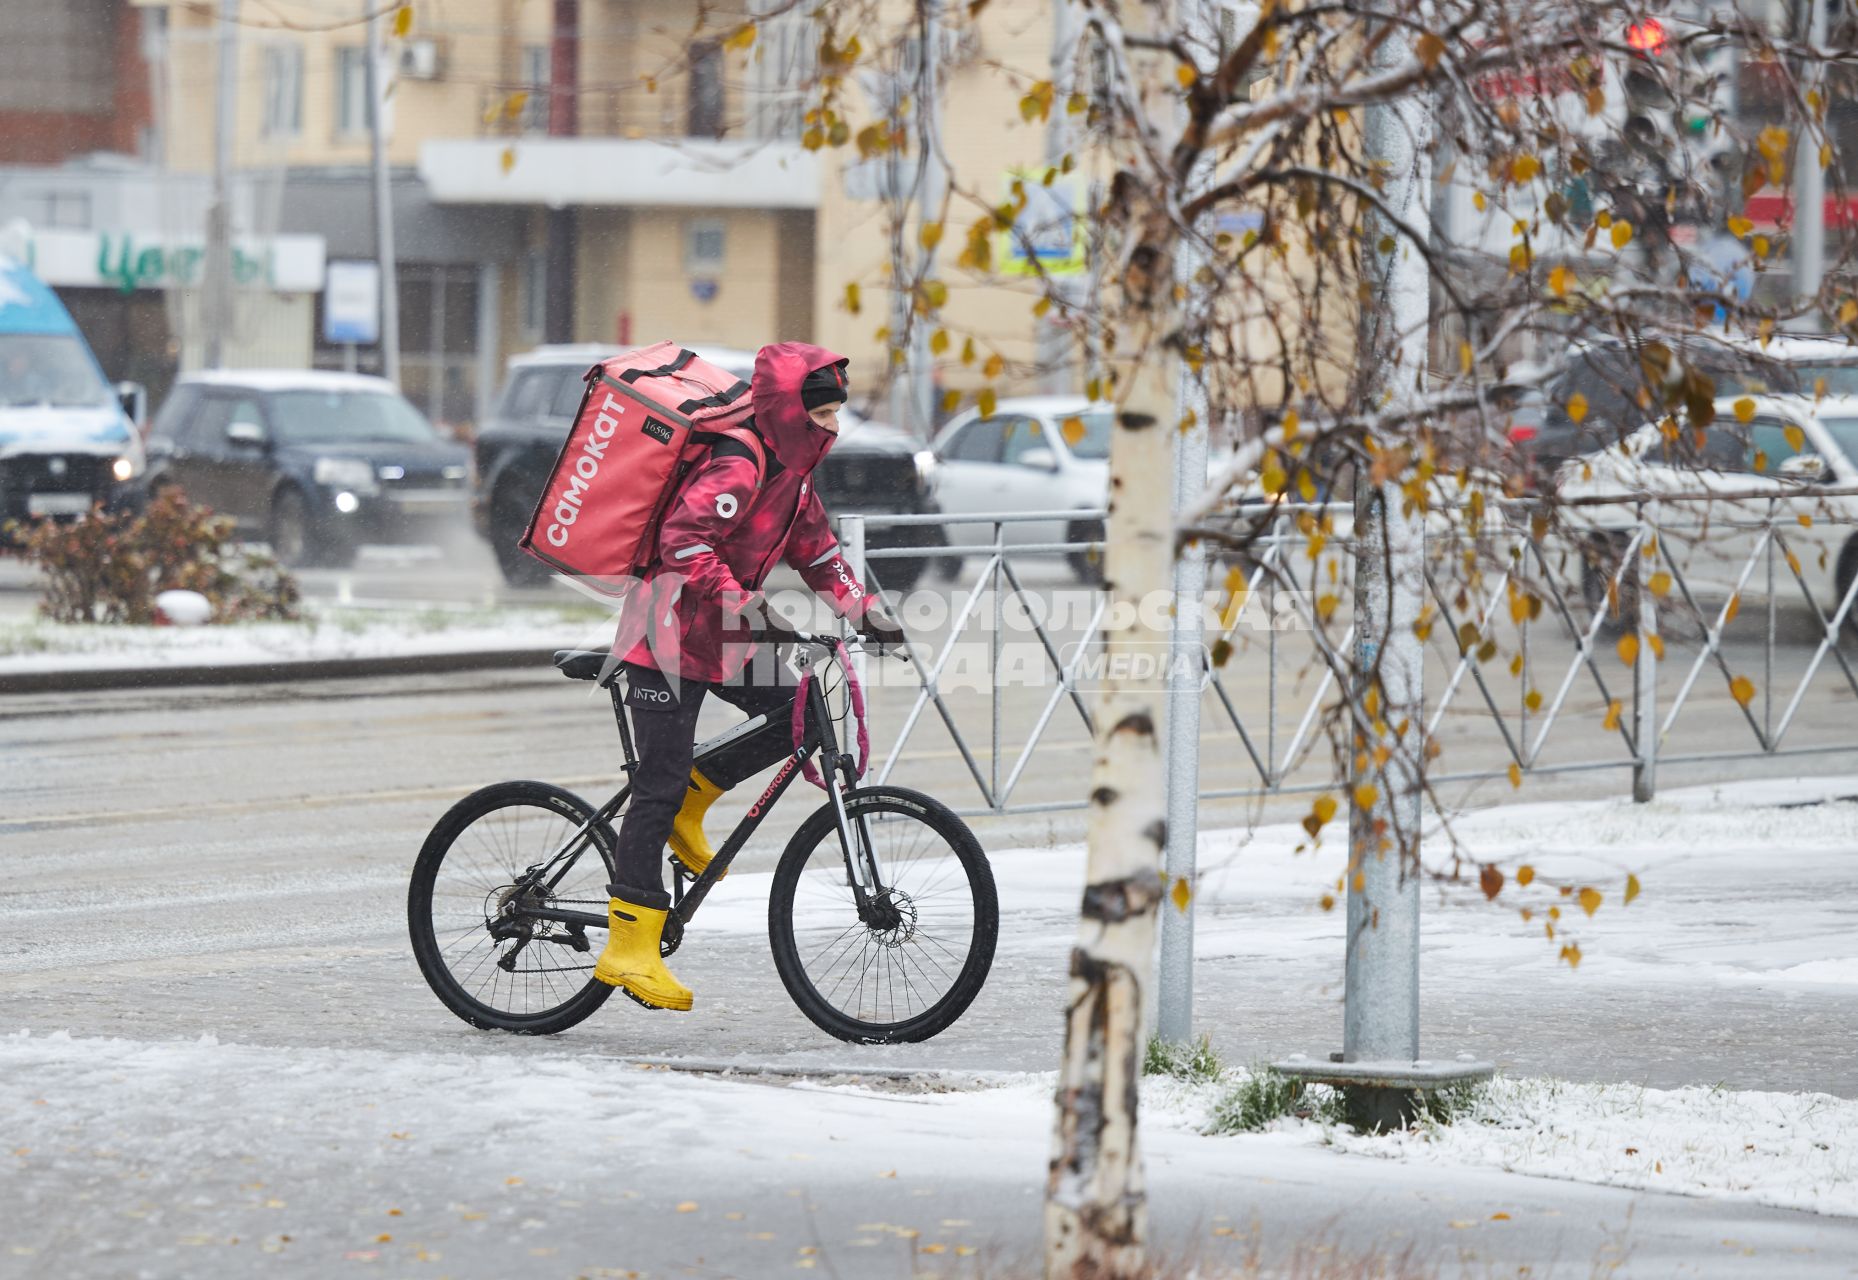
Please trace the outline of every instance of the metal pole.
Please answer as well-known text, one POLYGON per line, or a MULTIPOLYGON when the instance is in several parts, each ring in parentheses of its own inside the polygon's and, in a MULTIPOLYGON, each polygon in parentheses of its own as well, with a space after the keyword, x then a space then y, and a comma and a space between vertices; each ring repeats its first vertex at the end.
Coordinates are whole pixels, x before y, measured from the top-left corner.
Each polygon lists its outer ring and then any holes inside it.
POLYGON ((1634 705, 1636 757, 1633 769, 1632 791, 1635 803, 1649 803, 1655 798, 1658 737, 1656 656, 1653 641, 1658 633, 1656 601, 1649 587, 1646 551, 1656 546, 1657 531, 1654 508, 1647 507, 1642 514, 1644 533, 1636 563, 1627 569, 1637 588, 1636 622, 1639 634, 1639 645, 1634 666, 1634 705))
MULTIPOLYGON (((1157 1033, 1164 1041, 1187 1043, 1192 1031, 1194 890, 1196 866, 1202 659, 1201 604, 1206 575, 1205 545, 1195 541, 1177 552, 1173 568, 1174 601, 1167 682, 1167 837, 1163 862, 1170 895, 1161 909, 1157 1033), (1176 897, 1175 884, 1186 884, 1189 897, 1176 897)), ((1183 354, 1176 378, 1176 425, 1179 429, 1174 462, 1173 511, 1177 517, 1204 491, 1208 440, 1208 401, 1202 377, 1183 354)), ((1182 235, 1175 253, 1174 277, 1184 299, 1181 314, 1184 347, 1205 347, 1205 309, 1211 300, 1194 279, 1205 258, 1193 235, 1182 235)), ((1184 0, 1179 20, 1190 42, 1218 45, 1209 0, 1184 0)), ((1188 199, 1211 185, 1214 164, 1209 157, 1198 163, 1189 178, 1188 199)))
MULTIPOLYGON (((1793 242, 1794 293, 1801 299, 1816 299, 1823 281, 1825 248, 1824 210, 1825 196, 1824 171, 1819 162, 1817 143, 1812 133, 1804 127, 1799 130, 1799 142, 1795 152, 1795 216, 1793 242)), ((1807 0, 1807 40, 1815 50, 1824 46, 1827 36, 1826 0, 1807 0)), ((1805 88, 1824 92, 1825 82, 1819 61, 1809 61, 1801 76, 1805 88)), ((1820 327, 1817 308, 1806 317, 1815 328, 1820 327)))
MULTIPOLYGON (((1044 163, 1052 169, 1060 169, 1073 143, 1067 104, 1076 84, 1076 55, 1079 26, 1076 0, 1052 0, 1053 24, 1050 60, 1054 102, 1047 122, 1044 163)), ((1035 317, 1035 359, 1046 394, 1067 395, 1075 390, 1070 349, 1070 336, 1061 320, 1080 301, 1078 283, 1074 276, 1047 281, 1048 288, 1064 300, 1067 306, 1051 309, 1044 317, 1035 317)))
MULTIPOLYGON (((1399 484, 1362 485, 1356 497, 1356 697, 1363 700, 1378 687, 1379 707, 1367 749, 1358 753, 1351 798, 1350 861, 1348 874, 1344 1061, 1413 1061, 1418 1055, 1419 876, 1423 703, 1423 647, 1415 631, 1423 596, 1424 524, 1418 511, 1405 511, 1399 484), (1384 767, 1372 763, 1378 747, 1388 749, 1384 767)), ((1365 241, 1364 264, 1377 296, 1361 323, 1362 388, 1372 403, 1396 405, 1417 395, 1428 363, 1429 265, 1423 252, 1377 211, 1365 241)), ((1364 111, 1364 150, 1387 174, 1382 193, 1386 205, 1405 225, 1425 230, 1430 222, 1429 104, 1415 94, 1364 111)), ((1382 43, 1375 60, 1390 67, 1407 56, 1401 39, 1382 43)), ((1385 1091, 1370 1091, 1365 1105, 1389 1100, 1385 1091)))
POLYGON ((394 224, 384 135, 385 83, 380 69, 383 56, 382 16, 372 15, 377 0, 363 0, 366 27, 365 88, 367 93, 372 175, 372 200, 379 276, 381 375, 397 385, 400 377, 400 345, 394 224))
MULTIPOLYGON (((941 159, 940 145, 942 98, 940 83, 941 0, 920 0, 920 109, 923 113, 921 184, 917 201, 917 226, 940 219, 947 196, 948 178, 941 159)), ((934 435, 936 405, 929 326, 918 319, 911 326, 911 346, 908 365, 910 425, 926 440, 934 435)), ((937 250, 927 247, 921 250, 919 278, 926 282, 934 277, 937 250)))
POLYGON ((232 254, 229 185, 236 126, 238 0, 221 0, 217 44, 217 87, 213 184, 206 231, 206 258, 201 302, 204 337, 203 364, 209 369, 223 366, 225 341, 232 324, 232 254))

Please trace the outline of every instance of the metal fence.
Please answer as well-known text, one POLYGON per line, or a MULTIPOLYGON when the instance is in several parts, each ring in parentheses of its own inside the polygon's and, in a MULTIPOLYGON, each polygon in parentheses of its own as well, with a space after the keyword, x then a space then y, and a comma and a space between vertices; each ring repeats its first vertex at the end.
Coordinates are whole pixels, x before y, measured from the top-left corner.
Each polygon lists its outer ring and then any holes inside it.
MULTIPOLYGON (((1858 676, 1840 641, 1855 613, 1858 529, 1835 511, 1804 519, 1796 503, 1732 501, 1714 493, 1583 505, 1577 534, 1547 533, 1527 504, 1503 504, 1473 536, 1459 513, 1434 513, 1428 530, 1427 741, 1454 738, 1429 779, 1436 784, 1615 769, 1630 772, 1636 798, 1651 798, 1659 765, 1858 752, 1858 722, 1802 735, 1801 712, 1812 692, 1858 699, 1858 676), (1722 704, 1695 715, 1708 691, 1728 693, 1741 740, 1729 740, 1722 704)), ((1353 640, 1347 509, 1286 503, 1265 519, 1243 554, 1213 568, 1220 625, 1208 628, 1204 688, 1244 767, 1242 778, 1202 781, 1203 800, 1333 790, 1346 771, 1317 755, 1352 683, 1347 661, 1353 640), (1237 607, 1220 585, 1235 567, 1244 583, 1237 607)), ((984 537, 957 548, 969 565, 946 635, 931 638, 912 660, 919 686, 874 777, 888 779, 928 716, 943 723, 976 788, 967 814, 1019 814, 1083 806, 1083 781, 1066 797, 1023 801, 1018 795, 1055 725, 1069 720, 1092 731, 1091 702, 1079 679, 1093 645, 1061 642, 1036 609, 1026 610, 1020 628, 1049 664, 1048 683, 1030 714, 1000 670, 1007 608, 1054 589, 1050 582, 1027 587, 1029 571, 1101 553, 1100 542, 1022 539, 1017 533, 1040 524, 1077 528, 1104 514, 1070 511, 973 516, 846 516, 841 523, 847 550, 881 589, 887 562, 922 556, 917 546, 865 550, 873 535, 926 524, 979 528, 984 537), (985 653, 993 676, 981 709, 949 696, 947 665, 964 644, 985 653)), ((1085 630, 1099 635, 1109 601, 1098 589, 1085 630)))

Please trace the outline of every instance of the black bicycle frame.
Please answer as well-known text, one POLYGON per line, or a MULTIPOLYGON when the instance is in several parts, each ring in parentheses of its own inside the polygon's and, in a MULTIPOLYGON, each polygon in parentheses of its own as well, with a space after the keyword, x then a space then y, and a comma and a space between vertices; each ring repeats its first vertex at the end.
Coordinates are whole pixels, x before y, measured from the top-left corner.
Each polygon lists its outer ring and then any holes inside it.
MULTIPOLYGON (((729 867, 766 816, 802 772, 802 765, 817 753, 821 759, 849 878, 862 917, 870 900, 882 892, 879 869, 862 813, 856 817, 857 841, 844 804, 844 790, 856 784, 855 761, 851 754, 841 750, 820 680, 807 681, 807 716, 813 730, 804 746, 787 756, 766 788, 722 844, 709 866, 685 888, 683 870, 675 873, 673 914, 687 924, 705 897, 729 867)), ((517 884, 525 888, 546 881, 551 889, 561 881, 586 850, 594 828, 611 823, 626 803, 631 790, 629 783, 610 797, 564 846, 544 862, 528 868, 517 884)), ((524 904, 519 894, 512 916, 604 929, 609 924, 606 915, 553 906, 524 904)), ((637 758, 620 686, 608 685, 625 756, 624 769, 629 776, 637 769, 637 758)), ((727 743, 727 737, 711 743, 692 760, 695 766, 727 743)))

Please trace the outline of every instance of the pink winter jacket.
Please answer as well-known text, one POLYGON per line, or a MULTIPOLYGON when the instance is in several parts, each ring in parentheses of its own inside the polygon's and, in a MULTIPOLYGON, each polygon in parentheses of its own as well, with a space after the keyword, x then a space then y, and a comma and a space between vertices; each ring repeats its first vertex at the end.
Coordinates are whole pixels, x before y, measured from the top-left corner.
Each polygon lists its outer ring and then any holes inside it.
POLYGON ((692 680, 721 683, 739 672, 753 653, 748 627, 763 610, 760 588, 776 562, 784 559, 841 616, 858 622, 869 604, 863 584, 842 557, 825 510, 811 483, 813 471, 836 437, 812 424, 800 400, 800 384, 814 370, 843 363, 844 358, 809 343, 778 343, 759 349, 751 384, 755 426, 768 454, 767 474, 758 477, 754 460, 737 451, 716 451, 689 476, 661 522, 654 561, 623 609, 616 648, 624 660, 692 680))

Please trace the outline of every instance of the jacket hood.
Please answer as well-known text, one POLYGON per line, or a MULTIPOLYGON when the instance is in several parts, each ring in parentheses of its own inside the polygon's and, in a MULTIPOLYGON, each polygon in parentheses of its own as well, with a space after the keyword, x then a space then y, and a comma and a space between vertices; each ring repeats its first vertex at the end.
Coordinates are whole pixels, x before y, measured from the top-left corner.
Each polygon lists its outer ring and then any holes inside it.
POLYGON ((801 400, 801 384, 813 371, 846 361, 845 357, 809 343, 786 342, 766 345, 758 350, 751 384, 755 424, 766 445, 786 469, 810 473, 830 448, 837 437, 813 424, 801 400))

